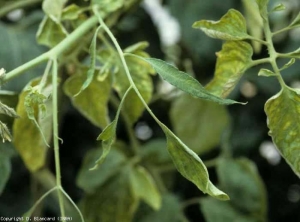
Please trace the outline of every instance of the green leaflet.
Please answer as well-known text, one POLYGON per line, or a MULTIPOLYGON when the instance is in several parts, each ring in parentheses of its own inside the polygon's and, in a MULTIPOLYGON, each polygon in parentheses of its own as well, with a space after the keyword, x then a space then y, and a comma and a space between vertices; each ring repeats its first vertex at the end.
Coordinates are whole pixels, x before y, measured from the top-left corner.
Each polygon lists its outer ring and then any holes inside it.
MULTIPOLYGON (((99 149, 93 149, 87 152, 85 156, 81 167, 76 180, 76 184, 87 193, 91 194, 95 192, 97 188, 101 186, 106 182, 117 174, 123 167, 127 159, 125 155, 117 149, 120 146, 124 144, 115 143, 106 159, 100 167, 92 171, 88 170, 93 167, 95 162, 102 153, 102 149, 98 148, 99 149)), ((125 147, 120 147, 123 148, 125 147)))
POLYGON ((300 26, 300 11, 296 17, 289 26, 290 27, 291 27, 295 28, 300 26))
POLYGON ((63 8, 67 1, 68 0, 44 0, 42 6, 44 12, 54 21, 58 23, 60 22, 60 20, 63 8))
POLYGON ((79 90, 82 86, 86 79, 85 75, 82 75, 82 73, 86 73, 87 69, 83 68, 81 73, 76 74, 67 79, 63 87, 65 94, 69 96, 71 100, 73 105, 78 109, 80 113, 93 123, 95 125, 102 128, 106 127, 109 121, 107 105, 108 103, 111 90, 111 82, 109 78, 107 78, 103 81, 98 81, 95 77, 91 82, 88 87, 77 96, 75 98, 74 96, 79 90))
POLYGON ((207 91, 197 80, 193 78, 189 75, 188 74, 178 70, 178 69, 171 65, 161 60, 152 58, 146 58, 138 57, 150 63, 159 75, 165 80, 171 84, 185 92, 189 93, 193 96, 207 100, 219 103, 219 104, 223 104, 230 105, 228 104, 240 103, 229 99, 224 99, 216 96, 207 91))
POLYGON ((116 129, 120 112, 124 103, 125 99, 129 93, 132 88, 130 86, 125 93, 121 101, 116 114, 115 118, 101 133, 98 137, 97 140, 102 140, 102 146, 103 152, 99 159, 95 162, 95 166, 89 170, 94 170, 98 168, 100 164, 104 161, 109 152, 111 147, 114 142, 116 135, 116 129))
POLYGON ((296 174, 300 177, 300 155, 299 157, 300 149, 300 135, 299 137, 300 127, 299 123, 300 121, 300 109, 299 104, 300 100, 299 91, 286 87, 278 93, 272 97, 266 102, 265 107, 265 111, 267 115, 268 119, 269 134, 272 138, 277 147, 283 156, 296 174))
POLYGON ((181 174, 183 176, 187 179, 195 184, 201 191, 221 200, 228 200, 229 198, 225 193, 219 190, 210 182, 208 172, 205 166, 200 158, 177 137, 163 124, 159 123, 167 138, 167 148, 175 165, 177 169, 181 174))
POLYGON ((238 11, 234 9, 230 9, 219 21, 215 21, 203 20, 195 22, 192 27, 194 28, 201 29, 204 33, 210 37, 215 38, 226 40, 236 40, 251 39, 252 37, 247 34, 246 22, 242 14, 238 11))
POLYGON ((68 34, 67 32, 62 25, 54 20, 47 16, 45 16, 40 25, 38 31, 36 35, 37 41, 39 44, 47 46, 50 48, 54 47, 55 46, 65 38, 68 34))
POLYGON ((264 221, 267 217, 267 199, 266 190, 262 180, 260 177, 257 169, 255 163, 245 158, 240 158, 238 159, 221 159, 218 163, 217 168, 217 172, 221 187, 227 192, 231 199, 230 203, 234 206, 235 209, 246 214, 251 215, 255 215, 261 219, 260 221, 264 221))
POLYGON ((229 121, 227 112, 224 106, 214 103, 209 101, 201 100, 194 98, 187 94, 183 94, 174 100, 171 107, 170 117, 174 131, 181 139, 185 144, 198 154, 202 154, 216 147, 220 143, 220 139, 223 131, 226 127, 229 121), (186 111, 186 106, 190 108, 186 111))
POLYGON ((125 1, 123 0, 91 0, 91 4, 94 5, 98 5, 101 16, 104 17, 110 13, 115 11, 119 9, 123 6, 125 1))
POLYGON ((271 10, 271 12, 275 12, 285 10, 286 8, 284 4, 281 3, 277 5, 271 10))
POLYGON ((213 94, 222 98, 226 98, 234 88, 243 74, 248 68, 252 61, 251 56, 252 58, 253 51, 251 46, 249 43, 242 41, 228 41, 224 43, 221 51, 217 53, 217 60, 215 73, 214 77, 211 82, 209 82, 205 88, 213 94))
POLYGON ((286 63, 281 69, 280 67, 280 71, 281 71, 290 67, 294 64, 296 60, 294 59, 296 58, 291 58, 288 63, 286 63))
POLYGON ((270 77, 271 76, 276 76, 276 74, 270 70, 262 68, 262 69, 259 70, 258 76, 270 77))
POLYGON ((134 214, 137 208, 139 200, 135 193, 132 189, 130 178, 131 168, 130 166, 124 166, 120 172, 116 175, 107 181, 102 186, 98 187, 95 192, 84 197, 80 204, 85 220, 91 222, 118 222, 116 221, 125 222, 131 222, 134 214))
POLYGON ((83 11, 79 6, 75 4, 72 4, 68 6, 63 9, 61 17, 61 20, 74 20, 78 18, 79 16, 83 11))
POLYGON ((98 33, 101 28, 101 26, 99 26, 96 30, 91 43, 89 51, 91 58, 90 65, 87 73, 87 77, 86 81, 82 84, 80 91, 75 95, 74 94, 75 98, 77 96, 90 85, 93 80, 94 75, 95 71, 96 59, 96 46, 98 33))
MULTIPOLYGON (((17 112, 20 116, 20 118, 15 120, 13 125, 14 145, 22 158, 26 166, 30 171, 34 172, 43 166, 44 166, 45 162, 46 154, 47 150, 45 148, 46 146, 42 136, 39 130, 31 119, 29 119, 26 110, 25 104, 25 99, 29 92, 27 90, 28 86, 33 87, 39 83, 39 79, 31 81, 27 87, 23 90, 19 96, 19 102, 16 109, 17 112)), ((50 141, 52 130, 52 114, 51 109, 52 103, 48 100, 45 104, 47 111, 43 116, 36 105, 34 109, 34 113, 36 120, 40 126, 42 131, 45 136, 46 141, 50 141)), ((44 89, 47 93, 51 88, 51 84, 44 89)))
POLYGON ((256 0, 257 5, 258 5, 261 17, 266 20, 268 16, 268 4, 269 0, 256 0))
POLYGON ((133 189, 137 196, 143 200, 150 206, 155 210, 156 210, 160 209, 161 205, 161 196, 156 185, 154 180, 147 170, 140 166, 136 166, 138 167, 133 168, 131 175, 130 173, 131 179, 130 177, 133 189))

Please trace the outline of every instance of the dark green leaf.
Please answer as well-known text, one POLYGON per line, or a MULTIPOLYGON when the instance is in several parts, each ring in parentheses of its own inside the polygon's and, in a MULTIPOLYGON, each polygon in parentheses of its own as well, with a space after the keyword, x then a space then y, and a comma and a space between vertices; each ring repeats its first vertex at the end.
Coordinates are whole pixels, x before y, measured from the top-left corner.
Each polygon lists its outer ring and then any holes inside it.
POLYGON ((119 115, 125 100, 131 89, 131 87, 129 87, 125 93, 121 101, 116 114, 115 118, 101 133, 98 137, 97 140, 102 140, 102 146, 103 152, 99 159, 95 162, 95 166, 90 170, 94 170, 98 168, 100 164, 102 164, 104 161, 109 152, 111 147, 114 142, 116 135, 116 129, 118 121, 119 115))
POLYGON ((142 167, 140 166, 136 166, 138 167, 133 168, 131 175, 130 173, 131 179, 132 187, 137 196, 143 200, 150 206, 155 210, 156 210, 160 209, 161 205, 161 196, 159 192, 155 182, 151 175, 150 175, 148 171, 142 167))
POLYGON ((234 9, 230 9, 219 21, 214 21, 204 20, 198 21, 193 24, 193 28, 201 29, 204 33, 210 37, 215 38, 226 40, 236 40, 251 39, 251 36, 248 35, 247 32, 246 22, 242 14, 238 11, 234 9))
POLYGON ((201 209, 207 222, 255 222, 259 222, 258 220, 249 216, 245 215, 242 213, 238 211, 228 202, 223 202, 216 200, 212 198, 205 198, 200 201, 201 203, 201 209))
MULTIPOLYGON (((74 97, 74 96, 79 90, 83 84, 86 79, 85 75, 76 74, 72 76, 65 82, 63 87, 65 94, 69 96, 74 106, 89 120, 95 125, 102 128, 106 127, 109 121, 108 114, 107 104, 108 104, 111 88, 111 82, 109 78, 107 78, 103 81, 98 81, 95 77, 93 80, 85 90, 81 92, 78 96, 74 97)), ((82 73, 86 73, 86 69, 82 69, 82 73)))
POLYGON ((150 63, 159 75, 165 80, 171 84, 184 91, 192 95, 193 96, 204 99, 222 104, 231 104, 238 103, 238 102, 228 99, 224 99, 216 96, 208 92, 197 80, 193 78, 189 75, 188 74, 178 70, 178 69, 171 65, 161 60, 152 58, 145 58, 139 57, 142 59, 150 63))
POLYGON ((256 0, 256 2, 259 8, 260 13, 262 18, 266 20, 268 16, 268 6, 269 0, 256 0))
POLYGON ((270 70, 262 68, 262 69, 259 70, 258 76, 266 76, 264 77, 276 76, 276 74, 270 70))
MULTIPOLYGON (((33 121, 29 119, 27 114, 25 104, 24 106, 25 99, 29 92, 27 90, 28 87, 26 87, 19 96, 19 102, 16 109, 17 112, 20 116, 20 118, 15 120, 13 126, 14 145, 17 150, 22 158, 26 166, 29 170, 33 172, 44 166, 46 159, 46 145, 40 132, 33 121)), ((52 132, 52 103, 48 100, 45 105, 47 106, 47 115, 42 119, 38 107, 35 107, 35 116, 38 123, 42 131, 45 136, 46 141, 50 140, 52 132)), ((30 82, 27 86, 34 87, 40 82, 40 79, 37 79, 30 82)), ((48 85, 42 93, 51 91, 51 85, 48 85)))
POLYGON ((102 149, 95 149, 88 152, 84 158, 83 163, 79 172, 76 182, 77 185, 81 188, 87 193, 94 193, 98 187, 102 186, 105 183, 112 177, 116 175, 122 168, 125 163, 126 159, 125 155, 119 151, 118 151, 117 147, 122 145, 116 143, 111 150, 110 155, 107 156, 107 160, 100 167, 95 170, 91 171, 89 169, 94 166, 95 162, 102 153, 102 149))
POLYGON ((294 28, 300 26, 300 13, 298 13, 298 15, 296 17, 289 26, 289 27, 293 27, 294 28))
POLYGON ((285 87, 279 92, 268 100, 265 105, 265 111, 267 115, 268 119, 269 134, 271 135, 274 142, 281 153, 296 174, 300 177, 300 155, 299 157, 300 149, 299 145, 300 143, 300 138, 299 134, 300 130, 300 107, 299 109, 300 95, 299 97, 300 91, 285 87))
POLYGON ((49 17, 47 16, 45 16, 39 27, 36 37, 39 44, 44 45, 50 47, 50 48, 55 46, 65 38, 68 34, 67 32, 61 24, 56 22, 49 17))
POLYGON ((205 166, 202 161, 197 154, 190 149, 177 137, 164 125, 161 122, 160 125, 166 135, 167 139, 167 146, 168 150, 177 169, 181 174, 184 177, 195 184, 201 191, 221 200, 228 200, 229 198, 226 194, 219 190, 210 182, 208 172, 205 166))
POLYGON ((90 85, 93 80, 95 71, 96 59, 96 45, 97 41, 98 33, 101 28, 101 26, 99 26, 96 30, 91 44, 90 47, 89 52, 91 57, 90 66, 87 73, 87 78, 85 82, 82 85, 79 92, 74 96, 76 97, 90 85))
POLYGON ((210 81, 206 87, 206 89, 215 95, 223 98, 227 97, 234 88, 243 74, 248 68, 252 61, 251 57, 253 53, 251 45, 249 43, 242 41, 228 41, 224 43, 221 51, 217 53, 217 60, 215 73, 214 77, 211 82, 210 81))
POLYGON ((220 181, 221 187, 227 192, 231 199, 230 203, 237 209, 241 212, 251 215, 255 215, 261 219, 261 222, 265 220, 267 216, 267 200, 266 191, 262 179, 261 179, 254 163, 249 160, 244 158, 241 158, 236 160, 230 159, 222 159, 218 162, 217 169, 218 177, 220 181))
POLYGON ((60 20, 61 14, 64 6, 67 1, 68 0, 44 0, 42 6, 44 12, 54 21, 58 23, 60 20))
POLYGON ((120 173, 116 175, 109 180, 104 184, 97 188, 95 192, 84 197, 81 203, 82 212, 86 221, 93 222, 119 222, 131 222, 134 214, 137 208, 138 202, 138 198, 132 190, 130 179, 131 168, 129 166, 125 166, 120 173))
POLYGON ((174 128, 174 132, 180 137, 185 144, 198 154, 201 154, 210 150, 218 145, 223 131, 229 122, 228 115, 224 106, 208 101, 201 100, 194 98, 187 94, 183 94, 174 101, 171 108, 170 116, 172 124, 174 128), (189 107, 188 111, 185 107, 189 107))

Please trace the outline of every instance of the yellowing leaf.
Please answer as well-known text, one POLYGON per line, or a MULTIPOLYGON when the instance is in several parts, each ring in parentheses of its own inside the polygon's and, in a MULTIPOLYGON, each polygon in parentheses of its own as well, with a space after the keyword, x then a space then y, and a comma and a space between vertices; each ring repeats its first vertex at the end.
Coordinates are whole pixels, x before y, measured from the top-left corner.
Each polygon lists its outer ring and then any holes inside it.
POLYGON ((48 46, 49 48, 53 47, 63 40, 68 34, 67 32, 61 24, 56 22, 49 17, 47 16, 45 16, 40 25, 36 36, 37 40, 38 43, 42 45, 48 46))
POLYGON ((154 209, 157 210, 161 207, 161 196, 156 185, 154 180, 150 174, 143 167, 139 166, 138 166, 134 168, 133 168, 130 177, 131 175, 131 181, 133 190, 136 194, 136 195, 142 199, 149 205, 154 209))
MULTIPOLYGON (((45 165, 46 151, 47 153, 46 145, 41 134, 39 130, 36 126, 33 121, 28 118, 24 102, 28 92, 27 90, 28 86, 22 92, 19 96, 19 102, 16 109, 17 112, 20 116, 20 118, 15 120, 13 126, 14 145, 22 158, 26 166, 30 171, 34 172, 40 168, 45 165)), ((51 137, 52 131, 52 114, 51 110, 52 105, 51 101, 47 101, 45 104, 47 108, 47 113, 43 117, 37 108, 35 111, 37 120, 44 135, 46 140, 49 141, 51 137)), ((30 82, 28 85, 32 87, 36 86, 39 82, 39 79, 30 82)), ((52 87, 50 85, 43 90, 49 91, 49 87, 52 87)))
POLYGON ((146 58, 138 57, 150 63, 159 75, 165 80, 183 91, 188 93, 196 97, 215 102, 228 105, 231 104, 238 103, 238 102, 228 99, 224 99, 216 96, 207 91, 198 81, 186 73, 183 72, 178 70, 178 69, 171 65, 161 60, 152 58, 146 58))
POLYGON ((246 22, 242 14, 238 11, 234 9, 230 9, 219 21, 215 21, 203 20, 196 22, 193 24, 193 28, 201 29, 204 33, 210 37, 215 38, 226 40, 235 40, 252 39, 250 38, 252 37, 247 34, 246 22))
POLYGON ((294 90, 290 88, 283 88, 281 91, 267 101, 265 105, 265 111, 267 115, 268 119, 268 126, 270 130, 269 133, 272 137, 273 141, 276 145, 278 149, 287 162, 291 167, 296 174, 300 177, 300 137, 300 104, 299 106, 300 98, 300 93, 298 90, 294 90))
POLYGON ((170 115, 171 121, 174 128, 174 132, 180 137, 185 144, 198 154, 202 154, 208 151, 213 148, 219 144, 222 133, 228 123, 228 115, 224 106, 208 101, 196 99, 187 94, 183 94, 175 100, 172 104, 170 115), (186 107, 189 107, 187 111, 186 107))
POLYGON ((167 148, 170 154, 174 164, 183 177, 194 183, 203 193, 207 193, 213 197, 222 200, 228 200, 229 198, 225 193, 219 190, 210 182, 208 172, 205 166, 199 156, 189 148, 177 137, 164 125, 161 122, 160 124, 167 138, 167 148))
POLYGON ((207 83, 206 89, 215 95, 224 98, 228 96, 228 95, 234 88, 243 74, 249 66, 252 60, 251 58, 253 53, 251 45, 249 43, 242 41, 229 41, 224 43, 221 51, 217 53, 217 60, 215 73, 214 77, 211 82, 207 83))

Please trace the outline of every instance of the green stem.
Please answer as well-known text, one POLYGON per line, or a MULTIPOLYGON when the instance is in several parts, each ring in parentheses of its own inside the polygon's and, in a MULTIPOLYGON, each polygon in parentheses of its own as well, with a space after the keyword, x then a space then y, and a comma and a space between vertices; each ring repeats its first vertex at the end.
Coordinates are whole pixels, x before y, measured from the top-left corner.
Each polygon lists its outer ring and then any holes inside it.
POLYGON ((87 20, 79 27, 75 30, 67 37, 57 45, 53 48, 47 52, 20 66, 13 70, 7 73, 3 79, 4 83, 18 76, 24 72, 50 59, 59 57, 60 55, 72 45, 74 44, 92 28, 97 24, 97 17, 93 16, 87 20))
POLYGON ((252 60, 252 61, 249 67, 249 68, 255 66, 266 63, 271 63, 271 62, 270 58, 262 58, 264 59, 252 60))
POLYGON ((43 88, 47 85, 46 84, 48 77, 51 67, 52 63, 52 60, 49 60, 46 67, 42 78, 39 85, 39 93, 42 93, 43 88))
POLYGON ((60 161, 59 150, 58 129, 58 70, 57 59, 53 57, 52 77, 52 85, 53 89, 52 93, 53 119, 53 140, 54 148, 55 160, 56 180, 56 186, 59 188, 58 193, 59 204, 61 213, 61 216, 64 217, 65 213, 63 201, 63 197, 61 191, 61 178, 60 161))
POLYGON ((182 201, 181 207, 183 210, 188 207, 192 205, 199 204, 200 204, 200 200, 203 198, 199 197, 195 197, 190 199, 189 199, 183 202, 182 201))
POLYGON ((269 24, 268 18, 264 19, 263 20, 264 32, 266 40, 268 44, 267 45, 270 57, 269 57, 271 65, 282 88, 283 88, 287 87, 280 73, 280 71, 277 65, 277 64, 276 60, 278 55, 274 47, 272 39, 272 35, 269 24))
POLYGON ((0 18, 4 16, 10 12, 14 10, 27 7, 43 1, 44 0, 24 0, 20 1, 15 1, 12 3, 10 3, 6 5, 1 8, 0 9, 0 18))
POLYGON ((288 26, 284 28, 279 30, 272 33, 272 36, 274 36, 283 32, 288 31, 292 29, 294 29, 288 26))

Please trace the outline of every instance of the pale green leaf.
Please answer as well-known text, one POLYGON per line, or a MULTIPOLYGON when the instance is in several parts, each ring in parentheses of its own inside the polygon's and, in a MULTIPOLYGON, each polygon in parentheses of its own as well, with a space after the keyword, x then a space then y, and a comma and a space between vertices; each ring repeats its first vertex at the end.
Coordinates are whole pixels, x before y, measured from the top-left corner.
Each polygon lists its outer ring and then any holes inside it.
POLYGON ((257 5, 258 5, 261 17, 266 20, 268 16, 268 6, 269 0, 256 0, 257 5))
MULTIPOLYGON (((98 5, 99 11, 102 16, 103 17, 109 14, 110 13, 115 11, 119 9, 123 6, 125 1, 123 0, 92 0, 91 3, 93 5, 98 5)), ((125 0, 127 1, 129 0, 125 0)))
MULTIPOLYGON (((250 35, 257 39, 263 39, 263 21, 260 15, 258 7, 255 1, 256 0, 242 0, 244 7, 244 12, 247 23, 247 25, 250 35)), ((255 40, 251 40, 253 47, 255 53, 259 53, 261 52, 262 44, 259 42, 255 40)))
POLYGON ((267 199, 266 190, 262 180, 259 175, 258 171, 255 164, 249 160, 245 158, 235 159, 222 159, 218 162, 217 169, 218 177, 222 188, 227 192, 231 199, 230 203, 237 209, 241 212, 251 215, 255 215, 263 221, 267 216, 267 199))
MULTIPOLYGON (((111 84, 109 78, 101 82, 94 78, 90 85, 76 97, 74 96, 79 90, 84 82, 86 77, 84 75, 76 74, 67 79, 63 87, 65 94, 69 96, 71 100, 73 105, 79 110, 79 112, 95 125, 102 128, 106 127, 109 121, 108 114, 108 110, 107 106, 109 99, 111 88, 111 84)), ((83 73, 85 73, 87 69, 83 69, 83 73)))
POLYGON ((272 138, 278 149, 287 162, 291 167, 296 174, 300 177, 300 145, 300 134, 299 136, 300 128, 300 108, 299 104, 300 100, 300 91, 285 87, 279 92, 268 100, 265 105, 265 111, 267 115, 268 119, 269 134, 272 138))
POLYGON ((124 166, 122 170, 118 174, 111 178, 105 183, 97 189, 94 193, 86 195, 83 199, 80 205, 83 214, 86 221, 93 222, 131 222, 139 201, 138 198, 133 191, 131 186, 130 177, 131 170, 130 166, 124 166))
POLYGON ((159 75, 165 80, 171 84, 185 92, 189 93, 193 96, 207 100, 215 102, 222 104, 231 104, 238 103, 238 102, 228 99, 224 99, 216 96, 210 93, 195 79, 186 73, 183 72, 178 70, 178 69, 171 65, 161 60, 152 58, 146 58, 138 57, 150 63, 159 75))
POLYGON ((234 88, 240 79, 243 74, 248 68, 252 61, 251 56, 252 58, 253 51, 251 46, 249 43, 242 41, 228 41, 224 43, 221 51, 217 53, 217 59, 214 77, 211 82, 206 85, 206 89, 213 94, 222 98, 226 98, 234 88))
POLYGON ((228 200, 229 198, 226 194, 219 190, 210 183, 208 172, 204 164, 197 154, 190 149, 164 125, 161 122, 160 124, 167 138, 167 148, 175 166, 180 173, 184 177, 196 185, 203 193, 207 193, 212 196, 218 199, 223 200, 228 200))
POLYGON ((161 206, 161 196, 156 185, 155 181, 146 169, 140 166, 136 166, 138 167, 133 168, 131 174, 130 174, 132 186, 133 191, 135 192, 137 196, 143 200, 150 206, 155 210, 158 210, 161 206))
MULTIPOLYGON (((11 173, 11 167, 10 156, 4 151, 0 150, 0 170, 1 174, 0 179, 0 195, 1 195, 6 185, 8 180, 11 173)), ((2 147, 0 148, 4 148, 6 147, 2 147)))
POLYGON ((284 4, 281 3, 277 5, 271 10, 271 12, 282 11, 286 9, 286 8, 284 4))
POLYGON ((75 4, 72 4, 68 6, 63 9, 61 17, 61 20, 74 20, 78 18, 79 16, 83 11, 80 7, 75 4))
POLYGON ((101 26, 99 26, 96 30, 91 43, 89 51, 91 57, 90 64, 89 68, 87 72, 87 77, 85 81, 82 85, 79 92, 74 96, 76 97, 90 85, 93 80, 95 71, 96 59, 96 52, 97 44, 96 46, 97 41, 98 33, 101 28, 101 26))
POLYGON ((123 167, 126 161, 126 156, 117 149, 120 144, 116 143, 109 153, 111 154, 107 156, 107 160, 97 169, 92 171, 88 170, 93 167, 95 162, 102 153, 102 151, 100 148, 91 150, 85 155, 82 165, 80 169, 76 180, 76 184, 87 193, 94 193, 98 187, 102 186, 105 183, 112 177, 116 175, 123 167))
POLYGON ((102 140, 102 145, 103 153, 95 163, 94 167, 89 170, 94 170, 98 168, 100 164, 102 164, 109 153, 111 147, 116 137, 116 129, 120 113, 122 108, 124 104, 124 102, 129 93, 130 93, 131 87, 129 87, 125 93, 119 105, 116 115, 114 119, 101 133, 98 137, 97 140, 102 140))
POLYGON ((134 221, 137 222, 160 222, 158 221, 167 222, 182 222, 186 221, 184 215, 183 211, 182 206, 179 199, 174 195, 170 193, 169 193, 162 195, 162 205, 160 209, 156 211, 151 209, 152 208, 146 209, 140 209, 137 213, 134 221))
POLYGON ((42 6, 44 12, 54 21, 58 23, 60 22, 60 20, 62 12, 64 6, 67 1, 68 0, 44 0, 42 6))
POLYGON ((292 28, 299 27, 300 25, 300 11, 294 20, 293 20, 289 26, 290 27, 294 27, 292 28))
POLYGON ((192 27, 194 28, 201 29, 204 33, 210 37, 215 38, 226 40, 235 40, 252 39, 250 38, 252 37, 247 34, 247 30, 245 18, 243 16, 240 12, 234 9, 230 9, 219 21, 201 20, 194 23, 192 27))
POLYGON ((280 71, 288 68, 294 64, 296 60, 294 59, 296 58, 291 58, 293 59, 290 59, 288 63, 286 63, 281 69, 280 67, 280 71))
POLYGON ((258 220, 254 217, 249 216, 242 213, 235 209, 230 203, 231 202, 224 202, 216 200, 212 198, 202 198, 204 199, 200 200, 201 206, 201 210, 206 220, 204 221, 209 222, 258 222, 258 220))
POLYGON ((202 154, 210 150, 215 147, 220 143, 220 139, 223 131, 226 127, 229 121, 227 113, 225 107, 215 103, 209 101, 201 100, 194 98, 187 94, 183 94, 178 97, 172 104, 170 115, 171 121, 174 128, 174 132, 180 137, 185 144, 198 154, 202 154), (187 111, 186 107, 190 107, 187 111))
MULTIPOLYGON (((30 82, 27 87, 23 90, 19 96, 19 102, 16 109, 17 112, 20 116, 20 118, 15 120, 13 126, 14 145, 24 162, 26 166, 30 171, 35 172, 40 168, 44 166, 46 159, 46 154, 47 152, 46 145, 40 132, 33 121, 29 119, 26 110, 24 103, 25 99, 29 92, 27 90, 28 86, 33 87, 40 83, 40 79, 37 79, 30 82)), ((43 118, 41 118, 38 108, 35 108, 35 116, 38 123, 42 131, 45 136, 46 141, 50 140, 52 132, 52 103, 48 100, 45 104, 47 107, 47 115, 43 118)), ((51 85, 49 85, 41 92, 47 92, 51 90, 51 85)))
POLYGON ((258 76, 270 77, 271 76, 276 76, 276 74, 270 70, 262 68, 262 69, 259 70, 258 76))
POLYGON ((56 22, 49 17, 47 16, 45 16, 40 25, 36 36, 37 40, 38 43, 42 45, 48 46, 50 48, 55 46, 63 40, 68 34, 64 27, 59 23, 56 22))

